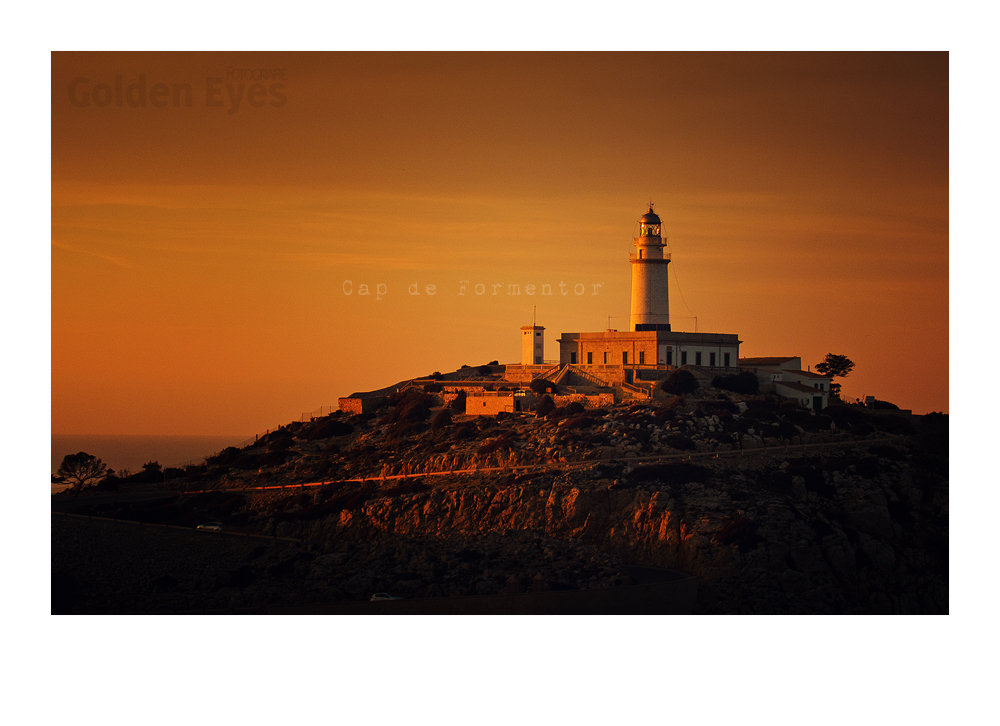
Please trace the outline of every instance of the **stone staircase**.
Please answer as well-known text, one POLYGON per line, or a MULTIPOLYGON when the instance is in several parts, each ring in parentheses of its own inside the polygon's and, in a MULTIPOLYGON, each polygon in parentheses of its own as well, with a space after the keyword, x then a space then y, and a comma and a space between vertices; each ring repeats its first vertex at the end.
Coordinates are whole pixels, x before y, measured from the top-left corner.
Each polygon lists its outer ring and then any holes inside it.
POLYGON ((541 372, 537 375, 533 377, 533 380, 541 379, 556 383, 558 378, 563 374, 563 367, 557 364, 541 372))
POLYGON ((569 365, 565 367, 574 375, 586 381, 592 385, 603 388, 608 388, 612 387, 610 383, 600 378, 585 370, 572 365, 569 365))

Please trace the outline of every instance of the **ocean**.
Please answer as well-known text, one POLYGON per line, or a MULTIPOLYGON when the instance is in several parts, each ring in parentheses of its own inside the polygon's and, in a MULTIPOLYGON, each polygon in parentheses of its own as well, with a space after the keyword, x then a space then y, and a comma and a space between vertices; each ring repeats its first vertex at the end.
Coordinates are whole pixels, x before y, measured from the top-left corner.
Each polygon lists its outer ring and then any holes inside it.
MULTIPOLYGON (((134 473, 142 469, 143 464, 152 461, 158 462, 164 467, 178 467, 186 463, 195 463, 206 456, 217 453, 228 446, 237 446, 251 436, 172 436, 136 435, 53 435, 51 437, 51 472, 55 474, 64 457, 81 451, 96 456, 117 472, 126 469, 134 473)), ((52 493, 62 490, 65 486, 52 484, 52 493)))

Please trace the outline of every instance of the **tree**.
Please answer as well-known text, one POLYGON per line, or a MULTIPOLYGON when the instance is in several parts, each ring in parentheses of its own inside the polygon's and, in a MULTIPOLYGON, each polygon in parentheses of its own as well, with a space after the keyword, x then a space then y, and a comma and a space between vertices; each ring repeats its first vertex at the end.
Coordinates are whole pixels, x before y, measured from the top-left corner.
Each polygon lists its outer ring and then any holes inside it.
MULTIPOLYGON (((855 366, 855 363, 845 356, 828 353, 824 361, 816 365, 816 369, 819 373, 833 377, 847 377, 855 366)), ((831 383, 830 392, 832 397, 839 399, 840 397, 841 384, 837 383, 831 383)))
POLYGON ((107 466, 98 458, 84 452, 79 452, 75 454, 70 454, 65 456, 57 472, 66 481, 70 482, 78 493, 83 488, 102 479, 107 471, 107 466))
POLYGON ((855 366, 855 363, 845 356, 828 353, 824 361, 816 365, 816 369, 819 373, 833 377, 847 377, 855 366))

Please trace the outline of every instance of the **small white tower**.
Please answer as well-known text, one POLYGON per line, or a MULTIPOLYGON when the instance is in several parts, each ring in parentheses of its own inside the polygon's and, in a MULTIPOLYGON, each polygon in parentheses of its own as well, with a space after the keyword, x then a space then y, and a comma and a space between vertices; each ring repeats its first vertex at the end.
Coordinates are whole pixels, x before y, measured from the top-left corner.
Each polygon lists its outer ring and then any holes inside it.
POLYGON ((630 254, 632 274, 631 290, 630 331, 670 331, 667 269, 671 256, 663 251, 665 244, 661 236, 661 220, 655 213, 651 202, 648 212, 639 219, 639 237, 634 238, 635 252, 630 254))
POLYGON ((525 326, 521 328, 522 332, 522 357, 521 361, 522 365, 539 365, 543 363, 544 357, 544 327, 532 324, 532 326, 525 326))

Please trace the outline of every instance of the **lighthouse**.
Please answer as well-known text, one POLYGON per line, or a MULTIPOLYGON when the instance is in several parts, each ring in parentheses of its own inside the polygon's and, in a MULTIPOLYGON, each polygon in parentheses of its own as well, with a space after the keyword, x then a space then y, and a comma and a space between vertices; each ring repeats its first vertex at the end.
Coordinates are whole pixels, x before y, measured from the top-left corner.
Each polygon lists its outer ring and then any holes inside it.
POLYGON ((630 254, 632 276, 631 287, 630 331, 670 331, 667 268, 670 261, 669 252, 664 252, 665 243, 661 235, 661 220, 654 212, 651 202, 648 212, 639 219, 639 236, 634 238, 635 251, 630 254))

